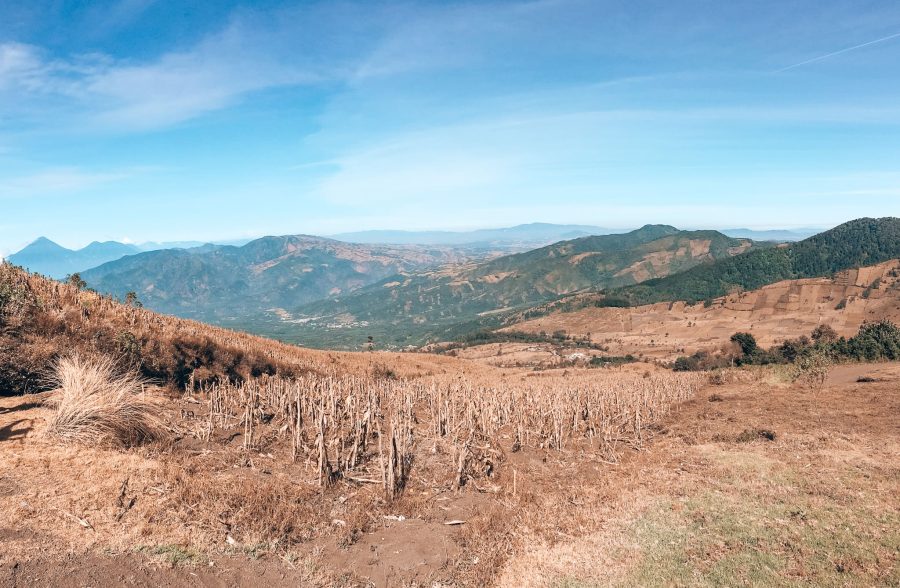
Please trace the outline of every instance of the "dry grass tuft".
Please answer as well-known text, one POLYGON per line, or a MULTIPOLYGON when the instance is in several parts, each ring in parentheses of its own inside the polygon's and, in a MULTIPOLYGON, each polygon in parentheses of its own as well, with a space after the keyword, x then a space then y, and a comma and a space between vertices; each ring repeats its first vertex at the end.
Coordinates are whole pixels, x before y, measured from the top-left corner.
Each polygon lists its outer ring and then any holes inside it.
POLYGON ((142 389, 144 382, 135 372, 118 372, 112 361, 106 358, 86 358, 75 354, 57 361, 54 367, 53 380, 59 389, 58 395, 52 401, 55 411, 48 424, 47 434, 64 440, 89 444, 107 443, 120 446, 132 446, 142 442, 162 438, 164 429, 157 415, 158 407, 145 398, 142 389))

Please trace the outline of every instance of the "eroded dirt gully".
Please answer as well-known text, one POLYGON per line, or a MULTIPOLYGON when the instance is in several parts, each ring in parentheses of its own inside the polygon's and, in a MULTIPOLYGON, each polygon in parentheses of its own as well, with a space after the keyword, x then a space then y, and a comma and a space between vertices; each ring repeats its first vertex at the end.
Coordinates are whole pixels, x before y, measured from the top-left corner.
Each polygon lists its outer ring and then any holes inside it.
MULTIPOLYGON (((313 542, 295 554, 257 553, 245 547, 194 552, 161 546, 193 545, 204 535, 165 516, 153 485, 160 456, 59 445, 40 436, 48 409, 25 397, 0 398, 0 586, 391 586, 712 585, 717 565, 749 547, 726 537, 713 543, 694 545, 690 527, 678 554, 680 569, 669 569, 645 535, 655 513, 663 512, 677 526, 686 512, 696 519, 695 496, 714 491, 725 497, 767 496, 777 502, 803 498, 814 519, 817 507, 848 513, 888 510, 880 521, 896 521, 900 484, 900 364, 837 366, 822 389, 810 390, 756 377, 708 387, 665 419, 648 438, 642 451, 626 450, 617 465, 585 460, 575 452, 521 452, 509 455, 498 477, 479 487, 473 485, 461 492, 433 492, 396 504, 397 518, 378 512, 378 522, 351 543, 340 537, 313 542), (120 518, 116 499, 124 470, 135 486, 144 484, 132 511, 120 518), (442 524, 455 518, 467 522, 456 527, 442 524)), ((897 580, 897 553, 884 552, 884 534, 899 533, 889 525, 874 538, 875 560, 824 550, 825 565, 814 549, 783 547, 792 541, 803 546, 803 536, 753 548, 771 552, 781 565, 762 584, 825 585, 836 568, 847 585, 890 585, 897 580)), ((784 524, 777 515, 757 509, 748 520, 766 527, 784 524)), ((736 584, 753 584, 747 570, 727 568, 736 584)))

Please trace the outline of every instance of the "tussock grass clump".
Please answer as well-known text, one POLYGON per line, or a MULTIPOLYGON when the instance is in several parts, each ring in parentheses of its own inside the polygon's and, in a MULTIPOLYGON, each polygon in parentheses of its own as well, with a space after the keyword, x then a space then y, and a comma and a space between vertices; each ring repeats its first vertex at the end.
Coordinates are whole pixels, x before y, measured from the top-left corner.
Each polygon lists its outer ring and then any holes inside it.
POLYGON ((763 439, 761 440, 774 441, 776 438, 776 433, 767 429, 748 429, 737 435, 735 440, 740 443, 745 443, 763 439))
POLYGON ((130 446, 162 437, 164 428, 156 415, 158 407, 146 399, 142 391, 143 380, 135 372, 119 372, 109 358, 88 358, 75 354, 56 361, 52 377, 53 382, 59 389, 58 395, 51 401, 56 410, 49 422, 47 433, 63 440, 89 444, 106 443, 121 446, 130 446))

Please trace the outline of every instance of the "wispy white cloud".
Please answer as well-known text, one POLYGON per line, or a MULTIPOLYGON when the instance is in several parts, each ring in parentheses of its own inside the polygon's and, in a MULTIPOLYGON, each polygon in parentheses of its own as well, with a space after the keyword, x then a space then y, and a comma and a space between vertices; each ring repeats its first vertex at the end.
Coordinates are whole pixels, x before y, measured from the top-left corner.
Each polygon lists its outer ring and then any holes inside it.
POLYGON ((8 178, 0 178, 0 198, 17 198, 58 194, 75 193, 95 188, 102 185, 123 180, 131 176, 132 172, 120 171, 94 172, 71 167, 49 168, 32 174, 8 178))
POLYGON ((317 83, 345 75, 339 60, 319 61, 306 45, 292 38, 300 33, 284 15, 263 23, 237 16, 223 30, 209 35, 188 49, 170 52, 151 60, 137 61, 100 54, 53 57, 37 46, 9 42, 0 44, 0 105, 9 112, 65 115, 56 118, 90 129, 144 130, 169 126, 235 104, 248 94, 273 88, 317 83))
MULTIPOLYGON (((505 102, 493 102, 493 110, 475 119, 375 137, 367 144, 352 146, 320 166, 296 166, 298 172, 314 171, 319 180, 311 192, 315 198, 346 206, 408 205, 449 200, 460 206, 477 205, 486 200, 533 199, 530 201, 566 194, 578 201, 593 194, 630 192, 649 181, 647 170, 654 170, 653 184, 667 175, 683 179, 686 168, 695 170, 694 186, 699 187, 710 174, 745 174, 748 168, 763 162, 771 169, 780 167, 769 162, 771 145, 765 142, 754 144, 751 135, 762 125, 774 126, 840 123, 900 125, 900 108, 860 109, 837 106, 797 107, 745 106, 668 109, 581 109, 591 103, 591 92, 605 91, 605 85, 570 89, 569 95, 555 94, 552 102, 524 100, 516 96, 505 102), (719 158, 722 150, 741 149, 745 155, 740 165, 731 161, 723 172, 719 158)), ((328 131, 314 139, 319 144, 331 143, 328 131)), ((890 188, 874 187, 867 194, 893 193, 890 188)), ((722 186, 736 180, 717 177, 715 181, 722 186)), ((798 197, 807 195, 808 189, 796 192, 798 197)), ((655 81, 647 78, 648 92, 655 81)))
POLYGON ((93 29, 85 33, 90 34, 103 33, 122 28, 132 24, 157 2, 157 0, 119 0, 110 6, 102 4, 94 4, 84 21, 91 23, 93 29))
POLYGON ((831 52, 808 59, 782 68, 775 72, 780 73, 799 67, 821 61, 869 46, 882 43, 900 37, 900 32, 889 35, 839 50, 831 52))
MULTIPOLYGON (((224 28, 207 34, 193 45, 141 61, 109 54, 52 55, 42 47, 12 42, 0 43, 0 107, 32 122, 52 120, 51 125, 78 126, 80 130, 142 130, 166 127, 237 104, 253 93, 281 87, 346 84, 355 85, 396 75, 474 65, 498 57, 499 46, 511 62, 524 59, 508 49, 524 41, 549 12, 566 4, 581 4, 574 0, 545 0, 521 3, 491 2, 480 4, 386 5, 322 3, 280 11, 235 11, 224 28)), ((128 23, 151 5, 153 0, 123 0, 107 13, 91 19, 98 22, 128 23)))

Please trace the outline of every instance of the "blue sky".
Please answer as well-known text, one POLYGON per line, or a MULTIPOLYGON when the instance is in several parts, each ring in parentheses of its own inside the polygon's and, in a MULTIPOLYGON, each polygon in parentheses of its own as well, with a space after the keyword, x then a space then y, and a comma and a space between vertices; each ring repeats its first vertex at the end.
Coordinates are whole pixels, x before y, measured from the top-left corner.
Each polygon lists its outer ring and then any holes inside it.
POLYGON ((549 0, 521 2, 224 2, 0 0, 0 254, 13 251, 42 234, 71 247, 95 240, 205 240, 303 232, 317 234, 376 228, 475 228, 537 221, 587 223, 619 228, 659 221, 684 227, 755 227, 828 226, 860 216, 900 215, 900 5, 895 1, 782 0, 778 2, 549 0))

